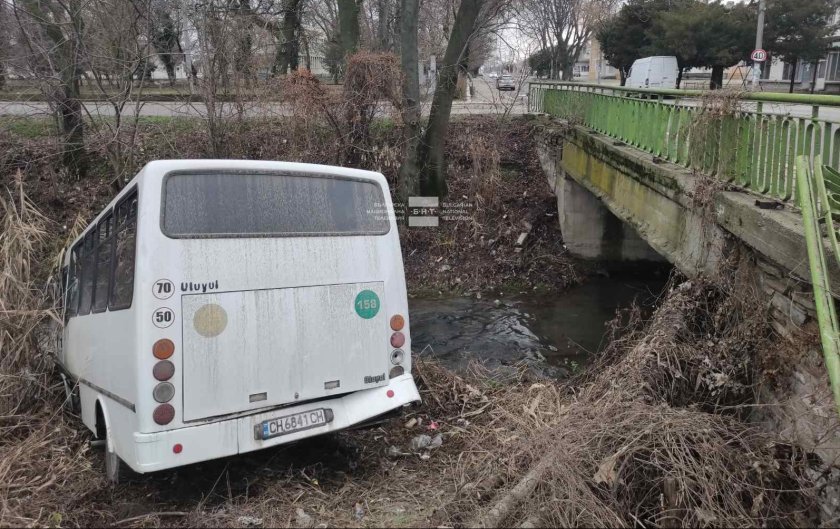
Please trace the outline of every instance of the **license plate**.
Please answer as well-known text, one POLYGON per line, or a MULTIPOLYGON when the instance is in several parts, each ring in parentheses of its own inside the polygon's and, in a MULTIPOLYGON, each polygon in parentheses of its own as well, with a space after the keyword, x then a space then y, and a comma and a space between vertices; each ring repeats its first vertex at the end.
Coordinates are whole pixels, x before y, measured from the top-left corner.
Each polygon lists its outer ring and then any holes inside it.
POLYGON ((332 421, 334 416, 331 409, 323 408, 306 411, 267 420, 255 426, 255 438, 258 440, 264 440, 317 427, 322 426, 332 421))

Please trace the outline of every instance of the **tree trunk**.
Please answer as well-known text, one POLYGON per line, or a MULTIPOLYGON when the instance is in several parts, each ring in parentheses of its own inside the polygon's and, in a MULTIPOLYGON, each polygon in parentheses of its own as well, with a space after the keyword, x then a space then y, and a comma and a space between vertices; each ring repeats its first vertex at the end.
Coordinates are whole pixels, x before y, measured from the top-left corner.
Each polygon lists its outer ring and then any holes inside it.
POLYGON ((419 85, 418 32, 419 0, 401 0, 400 13, 400 33, 401 67, 403 78, 402 90, 403 100, 403 108, 402 117, 404 125, 405 151, 399 175, 399 188, 401 197, 405 200, 411 195, 417 192, 417 179, 419 171, 417 160, 417 147, 421 136, 420 117, 420 89, 419 85))
POLYGON ((24 2, 25 11, 14 5, 15 17, 22 32, 26 32, 19 16, 21 10, 37 21, 52 46, 48 59, 53 65, 53 73, 60 81, 60 85, 57 89, 44 92, 54 106, 63 134, 63 164, 71 175, 82 178, 86 175, 87 166, 84 145, 84 125, 80 93, 82 73, 79 49, 82 45, 77 38, 84 33, 79 0, 71 0, 66 7, 68 25, 50 22, 50 18, 43 9, 43 5, 34 1, 24 2), (61 28, 69 26, 67 34, 61 28))
POLYGON ((816 63, 812 63, 812 77, 810 89, 810 94, 814 94, 815 90, 815 86, 817 77, 818 69, 818 62, 814 62, 816 63))
POLYGON ((80 95, 80 70, 73 60, 62 73, 62 86, 57 104, 64 136, 64 142, 63 163, 70 173, 82 179, 86 174, 87 166, 84 145, 84 125, 80 95))
POLYGON ((620 86, 625 86, 626 84, 627 78, 625 70, 622 68, 618 68, 619 75, 620 79, 620 86))
POLYGON ((467 72, 464 70, 458 72, 458 77, 456 83, 456 87, 454 97, 454 99, 459 100, 467 100, 467 72))
POLYGON ((795 75, 796 77, 798 59, 795 59, 792 63, 790 78, 789 89, 789 93, 793 93, 794 89, 795 75))
POLYGON ((558 62, 562 71, 561 80, 565 81, 569 81, 573 80, 574 66, 575 60, 576 62, 576 57, 572 57, 568 52, 562 54, 558 62))
POLYGON ((303 0, 285 0, 283 4, 283 9, 284 13, 283 20, 280 30, 279 40, 281 41, 276 58, 275 73, 284 74, 294 71, 298 68, 299 62, 301 21, 300 12, 300 6, 303 0))
POLYGON ((442 64, 440 65, 438 82, 434 95, 427 128, 423 139, 418 148, 419 182, 421 195, 443 197, 447 194, 445 156, 444 147, 459 70, 466 68, 467 50, 469 42, 475 31, 475 25, 485 0, 461 0, 455 19, 442 64))
POLYGON ((359 17, 362 0, 337 0, 338 7, 339 29, 339 40, 344 56, 346 57, 355 53, 358 48, 360 34, 359 17))
POLYGON ((723 81, 724 67, 720 65, 716 65, 712 67, 712 71, 709 86, 710 90, 717 90, 723 88, 723 81))
POLYGON ((304 55, 304 63, 307 70, 311 72, 312 68, 311 63, 311 55, 309 43, 308 38, 305 31, 301 28, 299 35, 300 35, 300 39, 303 45, 304 55))
POLYGON ((678 69, 678 73, 676 81, 676 88, 679 89, 681 85, 682 80, 684 71, 684 68, 680 67, 678 69))
POLYGON ((392 48, 389 27, 389 23, 391 15, 391 0, 378 0, 379 13, 378 28, 378 46, 381 51, 388 51, 392 48))

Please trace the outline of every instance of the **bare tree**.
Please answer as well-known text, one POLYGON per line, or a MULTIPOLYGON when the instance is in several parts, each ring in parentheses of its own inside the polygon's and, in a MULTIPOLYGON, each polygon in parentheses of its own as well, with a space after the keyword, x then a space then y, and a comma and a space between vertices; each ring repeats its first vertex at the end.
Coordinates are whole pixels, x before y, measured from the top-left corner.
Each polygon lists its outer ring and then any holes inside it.
POLYGON ((101 99, 110 103, 111 115, 106 119, 91 115, 90 129, 103 131, 102 139, 111 167, 115 186, 119 187, 135 173, 137 126, 142 106, 141 100, 147 84, 147 74, 152 70, 150 65, 157 52, 154 45, 156 26, 159 22, 151 0, 87 0, 85 15, 85 31, 79 51, 86 76, 93 92, 101 99))
POLYGON ((402 83, 404 136, 405 143, 403 160, 400 170, 400 194, 405 198, 416 191, 416 176, 419 171, 417 164, 417 148, 421 133, 421 125, 418 47, 417 43, 418 35, 418 17, 420 0, 401 0, 400 11, 400 39, 402 83))
POLYGON ((6 82, 6 78, 8 63, 10 56, 10 52, 12 45, 12 32, 9 22, 12 18, 10 9, 5 2, 0 1, 0 90, 4 89, 6 82))
POLYGON ((469 65, 470 47, 483 33, 491 30, 492 26, 500 17, 501 12, 507 8, 507 1, 491 0, 461 0, 456 13, 443 60, 440 65, 439 78, 433 99, 428 122, 424 135, 415 150, 415 165, 406 167, 405 171, 400 171, 407 180, 403 185, 407 189, 418 188, 423 195, 443 197, 447 193, 444 145, 448 129, 453 100, 455 96, 459 74, 466 71, 469 65), (418 171, 412 174, 411 169, 418 171))
POLYGON ((282 4, 283 20, 278 39, 279 43, 277 50, 275 65, 275 72, 285 74, 291 71, 297 70, 299 63, 300 48, 302 32, 302 12, 304 5, 304 0, 283 0, 282 4))
POLYGON ((227 157, 238 148, 241 137, 240 132, 246 130, 248 113, 258 108, 265 113, 262 105, 277 87, 271 81, 254 83, 255 71, 268 71, 274 59, 273 54, 256 53, 266 42, 275 42, 264 23, 266 12, 257 11, 261 6, 243 10, 242 3, 228 3, 224 0, 215 3, 204 4, 187 11, 188 29, 184 32, 195 36, 195 42, 190 44, 194 58, 193 65, 196 69, 195 89, 201 100, 200 104, 191 103, 193 110, 204 120, 209 141, 209 154, 215 157, 227 157))
POLYGON ((561 77, 565 80, 572 80, 574 64, 586 47, 596 27, 612 10, 618 0, 524 0, 519 11, 523 26, 529 29, 532 35, 538 39, 542 48, 551 55, 551 78, 561 77))
POLYGON ((360 30, 359 19, 362 2, 362 0, 338 0, 339 37, 342 51, 346 57, 353 54, 358 49, 360 40, 360 30))
POLYGON ((83 177, 88 169, 84 148, 84 124, 80 94, 82 74, 83 4, 81 0, 12 0, 12 10, 17 24, 16 39, 22 45, 15 62, 17 71, 26 72, 27 76, 37 82, 40 90, 56 114, 63 136, 63 164, 72 175, 83 177))

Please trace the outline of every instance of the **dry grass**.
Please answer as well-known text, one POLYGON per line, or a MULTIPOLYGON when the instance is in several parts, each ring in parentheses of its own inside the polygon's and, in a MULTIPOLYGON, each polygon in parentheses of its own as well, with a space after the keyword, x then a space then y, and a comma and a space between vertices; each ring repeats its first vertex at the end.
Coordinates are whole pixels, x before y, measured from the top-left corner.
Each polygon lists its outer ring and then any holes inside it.
POLYGON ((63 390, 54 377, 52 360, 37 339, 39 327, 56 321, 49 294, 38 287, 37 270, 49 262, 47 250, 49 222, 28 199, 19 178, 14 188, 0 195, 0 213, 2 224, 0 232, 0 377, 0 526, 59 525, 61 506, 84 493, 85 489, 99 478, 90 471, 90 463, 85 456, 87 449, 76 423, 62 411, 63 390))
POLYGON ((437 401, 458 403, 462 418, 478 412, 467 432, 468 446, 461 461, 464 476, 454 487, 459 492, 451 504, 443 506, 448 524, 513 526, 523 523, 563 526, 645 526, 668 527, 721 526, 806 526, 815 523, 815 486, 806 474, 812 456, 749 424, 745 411, 751 399, 753 360, 774 342, 760 303, 738 267, 732 271, 730 285, 712 285, 702 281, 685 282, 673 287, 649 324, 634 323, 582 380, 568 386, 523 381, 498 389, 481 376, 469 382, 436 373, 435 393, 437 401), (509 506, 513 491, 528 481, 523 476, 537 468, 533 489, 509 506), (481 484, 492 484, 489 493, 481 484))
POLYGON ((43 306, 44 293, 36 287, 33 267, 37 266, 47 235, 47 220, 29 200, 24 193, 19 172, 16 187, 0 196, 0 213, 2 220, 0 231, 0 351, 4 352, 0 358, 0 415, 8 417, 27 411, 47 393, 47 382, 43 376, 48 358, 37 353, 35 328, 46 318, 53 314, 43 306))

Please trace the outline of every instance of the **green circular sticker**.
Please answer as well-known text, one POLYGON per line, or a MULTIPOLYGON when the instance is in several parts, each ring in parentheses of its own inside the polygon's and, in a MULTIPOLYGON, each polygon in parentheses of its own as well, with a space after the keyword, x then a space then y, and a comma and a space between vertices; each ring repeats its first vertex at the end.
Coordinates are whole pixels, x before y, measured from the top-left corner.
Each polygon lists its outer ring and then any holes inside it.
POLYGON ((361 317, 365 319, 370 319, 376 316, 380 307, 380 302, 376 293, 370 290, 363 290, 356 296, 354 304, 356 313, 361 317))

